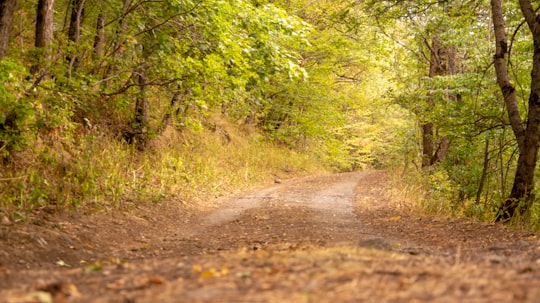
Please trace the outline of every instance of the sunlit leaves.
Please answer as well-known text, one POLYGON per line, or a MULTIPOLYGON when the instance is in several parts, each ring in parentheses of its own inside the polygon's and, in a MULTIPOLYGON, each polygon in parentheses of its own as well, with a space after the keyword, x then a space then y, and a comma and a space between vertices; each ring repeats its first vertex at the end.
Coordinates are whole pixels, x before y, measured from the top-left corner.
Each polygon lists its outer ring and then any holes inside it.
POLYGON ((314 24, 315 29, 309 36, 311 45, 302 47, 303 63, 310 77, 304 82, 294 82, 288 85, 270 83, 265 88, 265 99, 271 98, 271 103, 266 106, 258 117, 261 125, 272 138, 293 147, 317 150, 323 162, 331 163, 335 170, 345 170, 358 169, 373 166, 384 166, 397 159, 394 149, 389 148, 393 141, 398 146, 401 139, 390 135, 402 133, 399 130, 408 117, 398 110, 388 111, 385 94, 394 84, 389 80, 390 62, 387 57, 392 51, 388 40, 378 30, 373 21, 368 19, 362 7, 353 3, 329 1, 317 1, 307 4, 302 1, 287 1, 284 5, 290 7, 306 20, 314 24))

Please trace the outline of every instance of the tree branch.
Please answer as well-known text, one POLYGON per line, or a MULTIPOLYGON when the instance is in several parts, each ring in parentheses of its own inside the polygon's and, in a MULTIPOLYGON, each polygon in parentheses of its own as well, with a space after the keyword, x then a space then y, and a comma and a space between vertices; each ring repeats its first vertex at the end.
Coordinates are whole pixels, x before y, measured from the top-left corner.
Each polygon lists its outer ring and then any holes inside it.
POLYGON ((531 2, 528 0, 519 0, 520 5, 522 13, 531 31, 534 33, 540 30, 539 28, 539 24, 537 20, 536 14, 531 2))

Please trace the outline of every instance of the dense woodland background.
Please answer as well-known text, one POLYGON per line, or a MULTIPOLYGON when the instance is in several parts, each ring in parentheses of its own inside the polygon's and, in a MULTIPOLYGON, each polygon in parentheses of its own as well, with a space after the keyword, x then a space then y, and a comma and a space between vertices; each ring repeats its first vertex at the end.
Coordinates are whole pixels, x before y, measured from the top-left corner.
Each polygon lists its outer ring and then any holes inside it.
POLYGON ((536 198, 536 161, 540 139, 540 30, 539 5, 530 1, 468 0, 325 1, 277 0, 0 0, 0 210, 15 220, 25 220, 32 211, 70 209, 80 207, 97 210, 130 207, 141 201, 195 201, 284 176, 329 171, 341 172, 371 168, 390 169, 395 177, 395 194, 408 205, 426 211, 523 224, 537 229, 540 211, 536 198))

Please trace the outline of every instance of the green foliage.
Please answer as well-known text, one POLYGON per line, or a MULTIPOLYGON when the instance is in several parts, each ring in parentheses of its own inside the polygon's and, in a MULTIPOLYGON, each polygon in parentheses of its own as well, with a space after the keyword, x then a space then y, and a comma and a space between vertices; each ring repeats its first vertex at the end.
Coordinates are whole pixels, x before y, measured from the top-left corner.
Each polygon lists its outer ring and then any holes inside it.
POLYGON ((25 73, 24 68, 14 61, 7 59, 0 61, 0 156, 4 158, 8 157, 12 151, 21 151, 25 146, 27 141, 22 131, 25 127, 24 123, 32 112, 31 106, 23 100, 22 96, 24 92, 21 83, 25 73))
MULTIPOLYGON (((451 213, 489 220, 498 205, 508 193, 508 185, 514 170, 516 145, 508 125, 505 109, 497 88, 492 65, 492 50, 494 45, 491 26, 481 20, 488 20, 490 16, 489 2, 481 1, 474 7, 464 9, 464 1, 450 1, 434 3, 412 0, 406 0, 397 5, 391 1, 372 1, 367 3, 385 33, 395 41, 395 72, 396 87, 393 91, 394 101, 416 115, 419 125, 432 123, 435 131, 433 139, 436 149, 443 138, 451 143, 445 158, 435 166, 426 170, 429 181, 424 190, 429 197, 423 205, 428 210, 433 208, 451 213), (455 53, 455 60, 452 72, 443 76, 429 77, 431 53, 434 39, 440 41, 442 47, 455 53)), ((530 60, 524 55, 532 42, 523 35, 524 28, 515 31, 511 47, 511 68, 520 92, 520 106, 525 115, 526 86, 530 78, 530 60)), ((517 3, 506 3, 511 30, 518 29, 521 19, 517 3)), ((414 141, 421 149, 422 139, 420 129, 414 141)), ((421 160, 419 152, 413 159, 419 167, 421 160)))
MULTIPOLYGON (((319 171, 323 168, 339 171, 407 165, 417 156, 415 122, 411 114, 426 93, 437 95, 442 104, 433 113, 424 111, 424 118, 438 121, 452 113, 452 123, 437 125, 446 135, 467 142, 455 132, 470 132, 470 117, 479 112, 489 114, 483 104, 491 92, 478 94, 486 80, 473 71, 453 78, 420 80, 419 63, 393 43, 393 36, 382 29, 363 3, 354 2, 316 1, 308 5, 303 1, 266 1, 230 0, 112 1, 106 0, 86 7, 79 41, 68 40, 69 10, 55 10, 55 42, 43 49, 33 48, 34 7, 25 2, 16 18, 17 43, 8 57, 0 62, 0 123, 12 112, 17 113, 14 126, 0 134, 6 152, 14 153, 13 163, 2 167, 2 177, 8 180, 1 187, 2 205, 22 212, 41 207, 67 208, 85 206, 98 209, 129 206, 127 201, 159 201, 174 194, 186 199, 199 195, 209 195, 262 182, 285 167, 291 167, 296 171, 319 171), (460 107, 445 96, 460 92, 467 101, 460 107), (132 146, 137 136, 145 136, 147 144, 139 151, 132 146), (106 17, 103 35, 95 28, 101 13, 106 17), (246 139, 228 138, 238 129, 246 130, 246 139), (103 50, 93 48, 102 37, 103 50)), ((404 30, 406 24, 398 22, 396 28, 404 42, 419 42, 422 37, 404 30)), ((448 171, 448 183, 460 179, 448 171)), ((69 7, 68 0, 60 0, 57 7, 69 7)))
POLYGON ((263 98, 256 100, 261 107, 257 114, 259 125, 273 140, 295 148, 316 150, 321 161, 331 163, 332 168, 337 171, 346 171, 371 167, 386 167, 402 158, 399 152, 392 147, 401 146, 401 140, 407 139, 398 135, 406 132, 401 130, 410 122, 409 117, 396 107, 387 112, 384 110, 390 102, 386 95, 394 84, 389 80, 387 55, 389 51, 388 44, 383 35, 378 34, 378 30, 366 17, 361 8, 345 3, 338 5, 334 2, 318 1, 316 5, 305 5, 301 2, 288 1, 283 5, 295 11, 306 20, 313 24, 315 29, 308 37, 310 44, 301 49, 304 66, 310 77, 287 85, 282 81, 270 82, 265 86, 263 98), (351 28, 351 18, 355 18, 355 29, 351 28))

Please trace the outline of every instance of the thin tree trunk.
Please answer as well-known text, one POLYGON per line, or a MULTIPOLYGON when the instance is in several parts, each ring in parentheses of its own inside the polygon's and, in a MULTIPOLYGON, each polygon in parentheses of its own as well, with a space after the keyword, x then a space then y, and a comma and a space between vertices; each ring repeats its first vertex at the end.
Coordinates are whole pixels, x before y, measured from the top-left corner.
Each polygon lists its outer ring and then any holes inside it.
POLYGON ((136 99, 135 107, 134 130, 134 142, 139 150, 144 150, 146 146, 148 139, 149 126, 148 123, 148 101, 146 93, 147 80, 146 75, 144 69, 146 68, 142 67, 138 70, 137 80, 138 78, 139 93, 136 99))
POLYGON ((422 126, 422 167, 427 167, 431 166, 431 159, 434 153, 434 127, 433 123, 423 123, 422 126))
POLYGON ((448 153, 451 141, 445 137, 441 137, 438 147, 432 158, 431 157, 430 165, 434 165, 441 161, 445 158, 448 153))
POLYGON ((490 139, 486 138, 484 153, 484 157, 482 173, 480 178, 478 187, 476 195, 475 204, 478 205, 480 204, 481 196, 484 188, 485 182, 487 178, 489 165, 489 140, 490 139))
POLYGON ((178 104, 182 95, 180 90, 176 90, 173 94, 172 98, 171 99, 169 109, 165 114, 162 120, 160 127, 155 131, 159 134, 162 134, 171 123, 172 119, 173 116, 177 116, 179 112, 180 108, 179 110, 178 104))
POLYGON ((106 20, 105 16, 101 11, 98 16, 96 28, 96 34, 94 38, 94 53, 99 57, 103 56, 104 51, 105 31, 105 24, 106 20))
POLYGON ((85 4, 85 0, 72 0, 72 7, 70 19, 70 24, 68 32, 68 39, 73 42, 77 43, 80 39, 81 31, 81 27, 83 22, 84 16, 85 4))
MULTIPOLYGON (((85 0, 72 0, 72 6, 70 18, 70 23, 68 33, 68 38, 75 46, 79 42, 81 34, 81 28, 84 17, 85 0)), ((67 59, 69 63, 70 70, 76 70, 78 66, 78 59, 76 54, 71 55, 73 56, 68 56, 67 59)))
POLYGON ((1 61, 6 54, 6 52, 9 42, 10 36, 13 19, 18 4, 18 0, 0 0, 0 59, 1 61))

